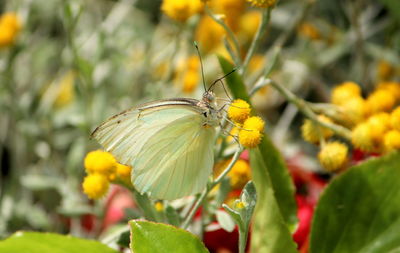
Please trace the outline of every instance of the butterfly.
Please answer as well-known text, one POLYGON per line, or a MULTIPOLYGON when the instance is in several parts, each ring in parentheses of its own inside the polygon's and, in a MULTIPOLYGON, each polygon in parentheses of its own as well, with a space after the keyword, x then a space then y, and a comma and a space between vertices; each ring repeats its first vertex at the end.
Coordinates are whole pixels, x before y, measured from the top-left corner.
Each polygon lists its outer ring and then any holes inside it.
POLYGON ((142 193, 147 193, 151 198, 171 200, 199 193, 205 188, 214 163, 213 145, 216 139, 216 129, 219 125, 222 117, 221 112, 217 107, 216 99, 212 91, 207 90, 203 95, 201 100, 189 98, 179 98, 160 100, 146 103, 122 112, 110 118, 95 129, 91 136, 95 139, 109 152, 113 154, 120 163, 132 166, 131 180, 136 190, 142 193))

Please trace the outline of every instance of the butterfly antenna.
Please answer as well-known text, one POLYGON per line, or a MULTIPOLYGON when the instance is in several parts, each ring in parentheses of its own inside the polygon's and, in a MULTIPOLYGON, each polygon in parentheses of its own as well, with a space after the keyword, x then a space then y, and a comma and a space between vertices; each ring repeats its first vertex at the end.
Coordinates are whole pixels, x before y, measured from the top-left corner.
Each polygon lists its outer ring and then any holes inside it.
POLYGON ((199 44, 195 41, 194 40, 194 45, 198 54, 200 62, 201 68, 202 79, 204 90, 205 91, 207 91, 206 85, 205 83, 204 72, 202 59, 198 45, 199 44))
POLYGON ((236 68, 233 69, 228 73, 221 77, 215 80, 208 89, 207 91, 211 90, 211 89, 217 82, 221 82, 223 88, 229 99, 232 100, 228 94, 228 93, 223 82, 221 81, 225 78, 236 71, 236 68))

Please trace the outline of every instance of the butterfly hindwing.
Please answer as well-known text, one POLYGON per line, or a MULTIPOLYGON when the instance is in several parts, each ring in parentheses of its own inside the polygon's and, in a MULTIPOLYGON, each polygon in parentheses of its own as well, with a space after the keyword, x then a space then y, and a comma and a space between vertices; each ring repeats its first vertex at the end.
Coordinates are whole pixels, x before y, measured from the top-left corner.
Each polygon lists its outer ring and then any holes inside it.
POLYGON ((149 192, 153 198, 169 199, 174 199, 200 192, 205 187, 213 165, 213 151, 212 146, 215 139, 215 129, 211 127, 207 127, 203 126, 203 116, 199 114, 195 115, 189 115, 174 122, 166 126, 149 138, 142 148, 133 162, 133 167, 132 180, 135 186, 139 191, 149 192))

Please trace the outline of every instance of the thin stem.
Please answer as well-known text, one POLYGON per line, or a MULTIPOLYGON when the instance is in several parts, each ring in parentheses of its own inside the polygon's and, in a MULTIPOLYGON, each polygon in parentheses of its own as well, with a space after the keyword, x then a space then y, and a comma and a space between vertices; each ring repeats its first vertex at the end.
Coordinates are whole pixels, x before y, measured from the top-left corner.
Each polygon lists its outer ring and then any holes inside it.
POLYGON ((248 51, 245 59, 241 69, 239 71, 240 74, 244 76, 245 74, 250 61, 256 50, 265 32, 270 19, 271 13, 272 8, 267 8, 269 9, 264 10, 262 15, 262 19, 254 38, 248 51))
POLYGON ((303 100, 299 98, 290 91, 285 87, 274 81, 271 81, 271 86, 272 86, 284 96, 287 100, 295 105, 303 114, 309 118, 314 122, 333 131, 339 135, 349 140, 351 139, 351 131, 341 126, 331 123, 320 121, 317 116, 312 110, 308 104, 303 100))
POLYGON ((246 243, 247 243, 248 229, 239 229, 239 253, 245 253, 246 243))
POLYGON ((232 30, 226 25, 224 21, 219 18, 209 9, 207 5, 206 4, 205 9, 206 13, 216 22, 222 26, 225 30, 227 33, 229 38, 230 38, 233 43, 236 53, 235 55, 233 52, 233 60, 234 60, 236 65, 239 66, 241 66, 240 52, 240 46, 238 41, 232 30))
POLYGON ((194 205, 190 212, 183 223, 182 228, 185 229, 189 226, 190 223, 193 218, 195 213, 202 203, 209 192, 217 185, 221 182, 223 178, 227 175, 234 165, 238 159, 242 151, 242 147, 239 147, 235 153, 231 161, 227 167, 217 178, 217 179, 210 183, 204 190, 201 194, 201 195, 197 197, 197 200, 194 205))

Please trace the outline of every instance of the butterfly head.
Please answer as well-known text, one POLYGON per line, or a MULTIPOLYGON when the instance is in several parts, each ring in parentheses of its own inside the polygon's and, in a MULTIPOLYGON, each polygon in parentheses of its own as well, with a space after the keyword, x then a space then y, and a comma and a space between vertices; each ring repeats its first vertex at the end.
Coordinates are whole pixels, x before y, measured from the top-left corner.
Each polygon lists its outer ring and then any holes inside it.
POLYGON ((206 91, 203 95, 203 102, 210 104, 216 103, 215 102, 215 94, 211 91, 206 91))

